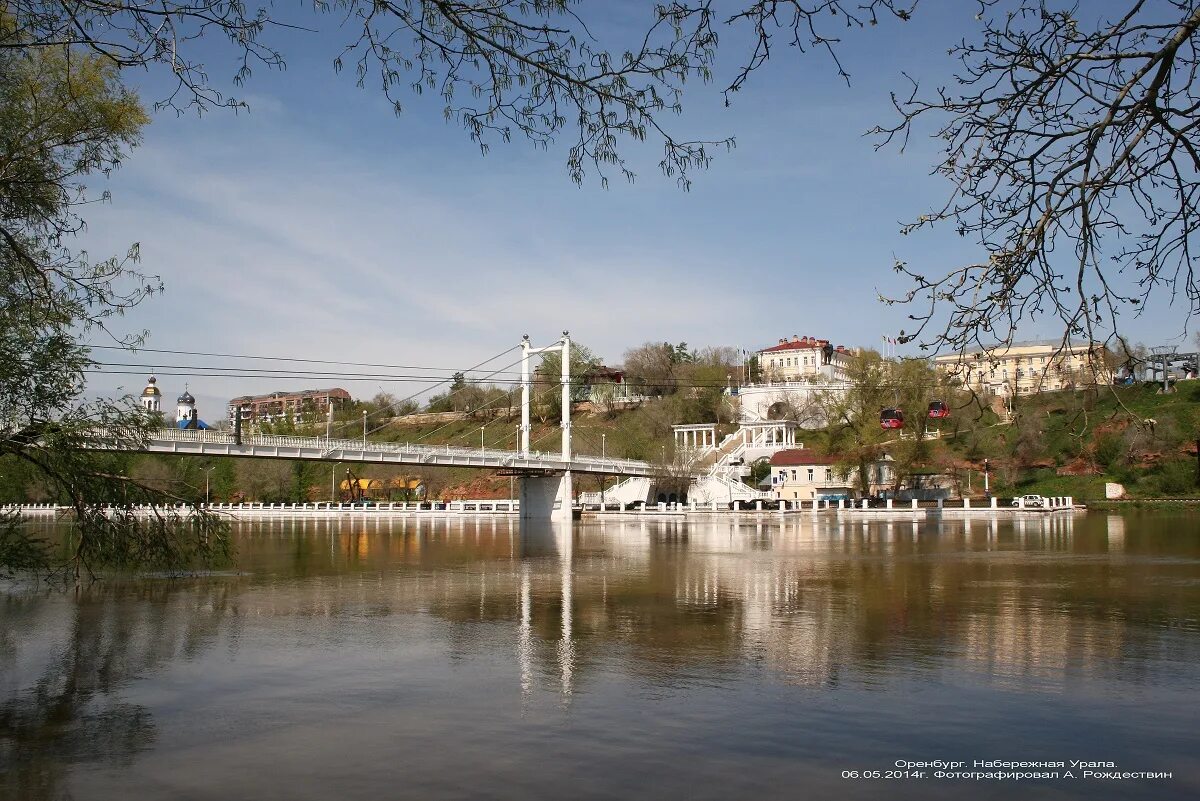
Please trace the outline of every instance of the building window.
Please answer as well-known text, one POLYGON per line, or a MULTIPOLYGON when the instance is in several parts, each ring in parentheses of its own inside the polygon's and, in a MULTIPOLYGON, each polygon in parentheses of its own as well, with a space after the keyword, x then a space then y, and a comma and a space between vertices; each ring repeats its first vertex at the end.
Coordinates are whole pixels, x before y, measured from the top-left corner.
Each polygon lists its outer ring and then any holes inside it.
POLYGON ((798 480, 797 475, 797 470, 793 469, 791 472, 791 477, 793 481, 794 481, 798 480))
POLYGON ((814 472, 815 472, 814 468, 808 468, 807 473, 807 480, 811 483, 814 479, 814 472))
POLYGON ((828 482, 832 480, 832 472, 833 474, 832 468, 825 468, 825 480, 828 482))

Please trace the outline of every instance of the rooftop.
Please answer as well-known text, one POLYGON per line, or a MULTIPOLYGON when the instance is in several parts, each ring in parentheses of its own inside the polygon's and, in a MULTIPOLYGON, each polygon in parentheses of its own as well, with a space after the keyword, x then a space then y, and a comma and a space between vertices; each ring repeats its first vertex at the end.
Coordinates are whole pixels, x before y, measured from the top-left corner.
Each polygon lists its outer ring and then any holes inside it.
POLYGON ((774 467, 810 465, 833 465, 839 460, 839 456, 819 454, 814 449, 801 448, 777 451, 771 458, 770 464, 774 467))
POLYGON ((308 397, 329 395, 333 397, 348 399, 352 396, 343 388, 335 387, 326 389, 309 389, 285 392, 279 391, 267 394, 248 396, 239 396, 231 399, 228 404, 240 404, 300 397, 308 397))
MULTIPOLYGON (((761 349, 757 352, 762 353, 778 352, 792 350, 819 350, 830 344, 827 340, 804 336, 793 335, 792 339, 781 338, 777 345, 761 349)), ((839 345, 834 349, 839 352, 846 352, 844 346, 839 345)))
POLYGON ((1103 343, 1088 342, 1087 340, 1070 340, 1065 343, 1060 338, 1051 340, 1022 340, 1009 343, 998 343, 988 346, 981 346, 935 356, 934 360, 949 360, 956 359, 962 356, 989 353, 1005 353, 1020 349, 1033 348, 1047 348, 1056 349, 1063 347, 1074 349, 1085 349, 1089 347, 1103 347, 1103 343))

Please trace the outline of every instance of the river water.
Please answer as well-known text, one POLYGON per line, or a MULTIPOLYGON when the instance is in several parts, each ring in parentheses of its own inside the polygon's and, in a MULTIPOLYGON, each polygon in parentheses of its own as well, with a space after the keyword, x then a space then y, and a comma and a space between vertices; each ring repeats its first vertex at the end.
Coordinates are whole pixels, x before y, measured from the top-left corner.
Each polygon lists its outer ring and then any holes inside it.
POLYGON ((544 527, 521 534, 512 520, 276 521, 237 527, 238 570, 198 578, 107 581, 71 591, 14 583, 0 584, 0 792, 12 799, 466 799, 587 798, 721 799, 1200 798, 1200 517, 1193 514, 1091 515, 1087 517, 917 524, 794 518, 757 523, 577 522, 569 530, 544 527), (889 778, 897 762, 965 761, 963 770, 994 771, 973 761, 1060 761, 1075 777, 1040 780, 936 778, 932 767, 889 778), (1095 772, 1168 771, 1172 779, 1088 779, 1071 761, 1116 762, 1095 772))

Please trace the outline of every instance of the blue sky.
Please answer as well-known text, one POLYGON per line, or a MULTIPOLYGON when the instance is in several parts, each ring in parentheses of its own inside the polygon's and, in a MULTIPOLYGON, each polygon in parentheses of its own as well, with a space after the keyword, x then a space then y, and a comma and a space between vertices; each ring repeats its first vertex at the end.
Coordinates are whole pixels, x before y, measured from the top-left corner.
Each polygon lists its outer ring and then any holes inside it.
MULTIPOLYGON (((903 88, 902 71, 936 84, 949 74, 948 45, 971 30, 975 4, 948 1, 923 5, 916 20, 849 32, 840 52, 853 80, 847 87, 823 53, 798 54, 785 48, 725 109, 716 84, 692 87, 674 130, 702 137, 736 136, 738 147, 695 176, 690 193, 656 171, 658 146, 625 147, 640 176, 636 183, 574 185, 566 174, 564 146, 541 151, 522 140, 494 144, 486 157, 456 124, 443 121, 438 97, 415 98, 398 118, 375 87, 356 88, 352 69, 336 75, 331 64, 348 32, 290 33, 280 39, 289 65, 283 73, 259 69, 237 95, 251 104, 249 113, 156 114, 143 142, 106 184, 114 199, 89 215, 88 248, 98 257, 139 242, 145 271, 161 275, 168 289, 123 320, 130 330, 150 329, 150 347, 463 368, 515 344, 524 332, 545 343, 565 329, 611 363, 627 349, 649 340, 756 348, 793 334, 824 337, 848 345, 878 346, 881 336, 905 327, 904 311, 876 303, 877 291, 898 294, 905 288, 889 269, 896 256, 936 273, 978 254, 949 230, 901 237, 898 225, 944 199, 946 184, 928 175, 937 155, 936 142, 918 138, 903 155, 893 148, 877 152, 864 131, 890 119, 888 91, 903 88)), ((188 381, 205 417, 218 418, 228 397, 296 386, 283 381, 169 377, 159 380, 169 398, 188 381)), ((1126 323, 1132 337, 1152 344, 1180 334, 1186 310, 1162 305, 1126 323)), ((588 22, 620 31, 626 17, 645 14, 646 3, 585 4, 610 16, 588 22)), ((141 388, 139 376, 103 376, 91 380, 97 393, 141 388)), ((307 381, 299 384, 340 383, 357 396, 385 389, 407 396, 411 385, 307 381)), ((127 75, 148 103, 162 95, 161 75, 127 75)), ((218 86, 235 69, 226 52, 203 53, 218 86)), ((1039 321, 1021 332, 1027 338, 1062 335, 1039 321)), ((206 359, 145 355, 143 362, 215 363, 206 359)), ((738 50, 731 36, 721 46, 738 50)))

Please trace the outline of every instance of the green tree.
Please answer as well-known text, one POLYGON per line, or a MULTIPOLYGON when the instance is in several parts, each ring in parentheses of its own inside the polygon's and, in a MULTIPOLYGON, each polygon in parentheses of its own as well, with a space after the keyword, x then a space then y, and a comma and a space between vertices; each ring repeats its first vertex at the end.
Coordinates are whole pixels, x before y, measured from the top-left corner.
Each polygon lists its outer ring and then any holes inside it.
MULTIPOLYGON (((562 361, 560 352, 550 352, 543 355, 542 361, 537 369, 534 383, 532 388, 534 397, 532 405, 538 416, 543 422, 561 418, 562 406, 562 361)), ((572 403, 581 401, 586 395, 586 385, 584 379, 600 364, 600 360, 585 346, 572 342, 570 348, 570 362, 569 377, 571 386, 570 393, 572 403)))
POLYGON ((686 342, 679 342, 672 350, 672 362, 675 364, 689 364, 697 361, 698 354, 694 351, 689 351, 686 342))
POLYGON ((748 363, 749 382, 753 384, 762 382, 762 372, 758 355, 754 355, 749 358, 748 363))
POLYGON ((162 501, 173 495, 124 474, 125 458, 119 454, 101 455, 83 449, 83 440, 97 430, 135 449, 157 423, 128 402, 91 400, 84 396, 84 371, 91 363, 80 337, 107 328, 111 320, 158 290, 160 282, 133 270, 138 251, 97 263, 71 248, 72 237, 83 225, 77 209, 93 199, 84 186, 87 177, 114 169, 137 140, 147 118, 136 98, 121 86, 116 67, 108 60, 59 46, 23 47, 28 32, 17 28, 11 15, 0 14, 0 123, 0 331, 0 459, 21 464, 56 500, 71 506, 79 525, 72 549, 61 560, 47 544, 33 540, 13 517, 0 519, 0 568, 72 568, 75 575, 96 565, 181 567, 221 558, 229 546, 222 527, 206 515, 187 521, 167 512, 140 519, 130 506, 138 502, 162 501), (112 512, 100 508, 104 502, 117 504, 112 512))
POLYGON ((821 396, 822 414, 826 421, 828 442, 832 452, 839 457, 838 468, 846 473, 854 474, 862 494, 869 494, 870 465, 883 455, 885 441, 894 438, 895 434, 881 429, 879 423, 880 410, 897 405, 898 399, 891 383, 891 365, 875 350, 864 350, 850 357, 846 366, 846 389, 841 392, 829 392, 821 396))

